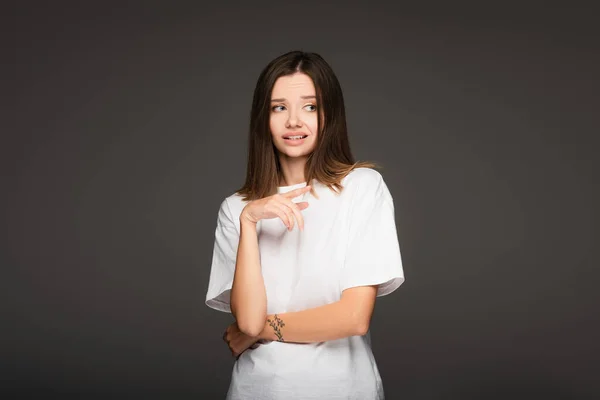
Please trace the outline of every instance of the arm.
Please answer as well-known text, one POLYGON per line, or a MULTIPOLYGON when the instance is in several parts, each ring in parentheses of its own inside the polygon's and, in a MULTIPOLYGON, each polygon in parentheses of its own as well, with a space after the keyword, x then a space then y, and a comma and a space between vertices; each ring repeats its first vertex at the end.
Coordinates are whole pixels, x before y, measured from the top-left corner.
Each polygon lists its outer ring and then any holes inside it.
POLYGON ((240 330, 248 336, 258 336, 262 329, 266 316, 266 292, 260 264, 257 232, 255 223, 248 221, 241 215, 240 220, 240 239, 238 247, 235 270, 230 297, 231 311, 236 320, 240 330))
POLYGON ((293 203, 292 199, 311 190, 311 185, 290 191, 282 195, 278 194, 249 202, 240 213, 240 239, 237 252, 235 269, 230 296, 230 307, 241 331, 249 336, 257 337, 263 330, 267 306, 266 292, 260 262, 260 255, 256 225, 258 221, 264 219, 281 218, 290 231, 293 227, 295 218, 298 222, 299 227, 303 229, 303 218, 300 211, 308 207, 308 202, 293 203))
POLYGON ((268 340, 301 343, 323 342, 358 335, 364 335, 368 331, 377 293, 377 285, 355 287, 344 290, 339 301, 329 304, 297 312, 269 315, 259 338, 268 340))

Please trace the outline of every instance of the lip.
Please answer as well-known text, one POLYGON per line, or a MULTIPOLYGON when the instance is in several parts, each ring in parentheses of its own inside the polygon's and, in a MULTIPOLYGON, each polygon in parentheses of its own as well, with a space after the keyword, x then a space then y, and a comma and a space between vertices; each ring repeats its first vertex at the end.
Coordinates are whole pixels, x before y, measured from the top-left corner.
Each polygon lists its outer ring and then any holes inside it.
POLYGON ((283 135, 285 144, 289 146, 298 146, 303 144, 308 137, 309 135, 299 132, 300 133, 290 134, 283 135), (285 139, 285 137, 290 136, 301 136, 299 135, 306 136, 305 138, 301 139, 297 139, 293 140, 285 139))
MULTIPOLYGON (((284 140, 285 139, 290 136, 307 136, 309 135, 303 132, 289 132, 283 135, 284 140)), ((304 140, 303 138, 302 140, 304 140)))

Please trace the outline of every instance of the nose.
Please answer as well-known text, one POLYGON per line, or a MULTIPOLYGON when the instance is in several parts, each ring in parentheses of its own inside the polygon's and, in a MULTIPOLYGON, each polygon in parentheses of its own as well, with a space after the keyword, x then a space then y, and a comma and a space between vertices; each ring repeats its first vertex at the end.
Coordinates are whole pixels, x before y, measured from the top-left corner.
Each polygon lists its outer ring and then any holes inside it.
POLYGON ((299 119, 294 111, 292 111, 288 114, 289 116, 286 123, 286 127, 289 128, 294 127, 298 127, 302 126, 302 121, 299 119))

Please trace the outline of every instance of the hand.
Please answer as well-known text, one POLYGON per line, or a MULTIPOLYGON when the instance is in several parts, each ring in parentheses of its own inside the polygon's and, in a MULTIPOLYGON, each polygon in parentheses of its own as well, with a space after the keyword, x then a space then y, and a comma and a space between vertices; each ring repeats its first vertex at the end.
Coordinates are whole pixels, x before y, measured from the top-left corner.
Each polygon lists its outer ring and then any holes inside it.
POLYGON ((249 348, 255 349, 253 348, 259 347, 257 343, 260 339, 260 337, 252 337, 245 334, 240 331, 236 321, 228 326, 224 334, 223 335, 223 339, 227 344, 231 352, 233 357, 238 358, 243 352, 249 348))
POLYGON ((255 224, 262 219, 270 219, 279 217, 288 228, 290 232, 294 226, 294 215, 299 227, 302 231, 304 228, 304 223, 302 215, 300 211, 305 209, 309 206, 308 202, 293 203, 292 199, 310 190, 311 186, 307 186, 302 188, 297 189, 281 194, 277 194, 267 197, 249 202, 244 208, 240 216, 240 220, 245 220, 255 224))

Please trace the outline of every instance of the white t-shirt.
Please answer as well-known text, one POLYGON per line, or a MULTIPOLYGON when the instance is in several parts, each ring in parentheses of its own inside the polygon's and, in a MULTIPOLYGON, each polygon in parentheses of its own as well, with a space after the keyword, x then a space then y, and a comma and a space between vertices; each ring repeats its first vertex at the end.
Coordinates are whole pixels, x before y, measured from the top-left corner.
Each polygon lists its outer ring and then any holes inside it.
MULTIPOLYGON (((267 295, 267 314, 280 314, 312 308, 339 301, 343 290, 353 287, 379 284, 377 296, 387 295, 399 287, 404 280, 400 251, 395 222, 393 199, 380 173, 370 168, 356 168, 342 180, 343 190, 339 195, 315 180, 311 184, 321 198, 317 199, 309 193, 294 198, 293 202, 308 201, 309 207, 301 211, 304 218, 304 231, 300 231, 296 223, 290 232, 279 218, 262 220, 257 223, 261 267, 267 295)), ((328 400, 342 399, 379 400, 384 398, 381 379, 370 345, 370 338, 368 334, 364 336, 354 336, 326 342, 302 344, 272 341, 244 351, 235 363, 227 399, 250 399, 273 400, 311 399, 328 400)), ((222 202, 218 215, 213 256, 206 302, 208 306, 220 311, 230 312, 230 291, 234 274, 240 228, 239 215, 246 204, 238 194, 233 194, 222 202)), ((301 184, 277 188, 280 194, 307 185, 301 184)))

